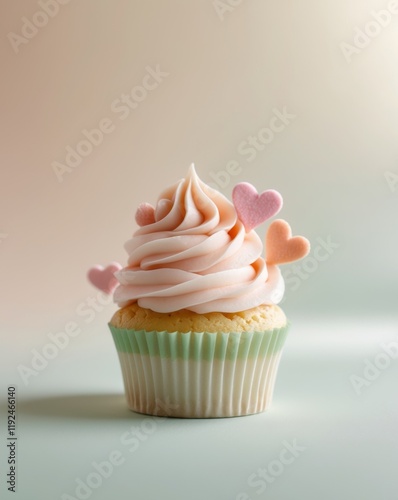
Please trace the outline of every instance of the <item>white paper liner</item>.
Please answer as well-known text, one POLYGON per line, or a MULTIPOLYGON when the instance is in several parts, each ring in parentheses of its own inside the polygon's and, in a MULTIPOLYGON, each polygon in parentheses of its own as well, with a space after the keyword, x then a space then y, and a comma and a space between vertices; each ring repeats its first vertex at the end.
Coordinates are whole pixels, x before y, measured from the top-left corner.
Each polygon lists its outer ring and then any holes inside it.
POLYGON ((217 359, 211 360, 173 359, 164 357, 118 351, 123 376, 128 407, 135 412, 153 415, 188 418, 211 418, 240 416, 258 413, 267 410, 271 405, 277 371, 282 350, 269 352, 263 357, 228 360, 217 359))

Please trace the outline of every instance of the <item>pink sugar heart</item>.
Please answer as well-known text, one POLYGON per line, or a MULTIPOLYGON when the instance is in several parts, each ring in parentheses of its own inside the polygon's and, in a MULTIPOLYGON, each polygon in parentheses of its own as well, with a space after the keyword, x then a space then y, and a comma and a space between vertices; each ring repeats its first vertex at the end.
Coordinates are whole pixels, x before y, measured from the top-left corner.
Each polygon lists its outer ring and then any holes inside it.
POLYGON ((107 294, 111 294, 118 284, 118 280, 115 278, 114 273, 122 269, 122 267, 118 262, 113 262, 106 267, 97 265, 91 268, 88 272, 87 277, 91 284, 100 290, 107 294))
POLYGON ((135 215, 135 219, 138 225, 142 227, 155 222, 155 210, 153 206, 151 204, 144 202, 145 203, 141 203, 138 207, 135 215))
POLYGON ((253 229, 279 212, 283 204, 282 196, 276 190, 267 190, 260 194, 259 195, 254 186, 243 181, 235 186, 232 193, 232 199, 239 218, 244 225, 247 232, 253 229))
POLYGON ((269 227, 266 236, 266 261, 268 265, 284 264, 298 260, 306 256, 310 251, 310 244, 308 240, 301 236, 292 237, 292 232, 290 226, 286 221, 280 219, 273 222, 269 227))

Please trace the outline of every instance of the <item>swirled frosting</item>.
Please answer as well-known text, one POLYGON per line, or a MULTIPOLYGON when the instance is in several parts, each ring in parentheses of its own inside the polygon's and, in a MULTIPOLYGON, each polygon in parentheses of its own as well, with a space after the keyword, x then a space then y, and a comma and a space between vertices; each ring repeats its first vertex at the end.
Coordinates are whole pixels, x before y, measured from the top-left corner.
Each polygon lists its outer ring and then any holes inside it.
POLYGON ((263 247, 262 241, 255 231, 246 231, 236 212, 234 205, 219 192, 211 188, 199 179, 192 165, 187 176, 161 194, 155 208, 154 221, 138 229, 125 246, 129 256, 127 266, 114 274, 120 283, 114 293, 114 300, 120 307, 136 301, 141 307, 164 313, 187 309, 201 314, 215 311, 229 313, 242 311, 264 304, 279 304, 284 292, 284 282, 278 267, 267 265, 262 255, 263 247))

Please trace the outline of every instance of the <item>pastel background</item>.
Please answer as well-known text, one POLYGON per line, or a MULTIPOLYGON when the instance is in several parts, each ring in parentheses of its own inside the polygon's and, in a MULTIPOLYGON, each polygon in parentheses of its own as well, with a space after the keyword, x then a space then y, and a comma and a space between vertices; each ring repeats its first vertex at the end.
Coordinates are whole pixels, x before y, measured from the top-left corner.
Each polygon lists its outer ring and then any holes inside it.
MULTIPOLYGON (((89 266, 127 260, 123 245, 135 229, 135 207, 142 201, 155 202, 160 190, 184 176, 193 161, 202 180, 215 184, 229 197, 236 182, 249 181, 260 191, 273 188, 281 192, 286 202, 280 215, 291 223, 294 233, 309 237, 314 250, 326 240, 333 243, 327 258, 299 263, 301 269, 285 266, 287 289, 283 307, 297 330, 292 332, 298 349, 310 330, 319 352, 335 352, 328 381, 334 380, 336 366, 345 366, 342 391, 352 392, 348 376, 361 370, 363 356, 377 353, 379 339, 397 336, 398 156, 397 136, 398 126, 398 7, 387 0, 280 1, 144 0, 72 0, 62 5, 43 0, 53 18, 36 14, 44 9, 37 1, 23 0, 0 5, 1 105, 0 257, 1 337, 7 348, 3 367, 5 384, 19 384, 23 395, 84 391, 123 392, 116 358, 106 324, 115 306, 98 304, 97 293, 84 279, 89 266), (63 331, 70 320, 84 326, 81 333, 27 389, 17 375, 17 364, 29 365, 32 349, 40 349, 48 340, 49 332, 63 331), (68 145, 75 150, 87 130, 98 129, 100 123, 106 123, 109 132, 78 165, 57 176, 54 161, 65 165, 68 145), (145 96, 138 93, 133 109, 121 108, 120 100, 158 68, 162 74, 145 96), (286 124, 264 145, 260 139, 276 113, 285 113, 286 124), (326 336, 333 348, 316 335, 319 326, 333 323, 326 336), (261 145, 247 152, 251 136, 261 145), (29 31, 31 19, 44 26, 29 31), (18 39, 24 28, 31 38, 18 39), (86 305, 92 296, 96 307, 86 305), (93 310, 92 316, 76 312, 93 310)), ((41 498, 61 498, 63 491, 73 491, 74 476, 88 474, 88 463, 102 456, 99 437, 110 439, 101 425, 105 420, 111 433, 113 413, 103 415, 93 420, 97 434, 88 439, 88 447, 75 440, 61 463, 49 466, 55 480, 39 481, 40 473, 29 470, 41 441, 25 438, 26 474, 20 477, 20 498, 26 499, 28 485, 41 493, 41 498), (70 469, 73 458, 87 448, 83 466, 70 469), (59 472, 65 466, 70 471, 67 478, 59 472)), ((20 417, 27 436, 35 421, 47 420, 56 446, 48 448, 42 467, 66 445, 63 426, 79 431, 78 419, 61 420, 62 414, 71 410, 67 401, 41 403, 45 411, 28 410, 20 417)), ((224 471, 211 476, 212 489, 180 490, 172 497, 172 484, 166 483, 165 498, 236 498, 243 487, 224 471)), ((273 457, 245 448, 244 420, 237 424, 212 424, 215 435, 224 430, 240 437, 234 444, 237 457, 259 457, 241 477, 246 478, 254 468, 273 457)), ((388 399, 390 419, 398 412, 386 385, 371 401, 361 399, 363 406, 334 421, 344 435, 353 435, 344 423, 354 414, 359 418, 388 399)), ((173 433, 168 438, 158 431, 151 445, 159 461, 176 458, 170 449, 173 433)), ((361 498, 393 498, 388 467, 382 470, 384 490, 364 488, 361 498)), ((92 496, 100 499, 128 483, 128 466, 92 496)), ((396 458, 388 435, 372 449, 384 465, 396 458)), ((149 492, 150 475, 137 463, 139 474, 147 479, 138 485, 137 498, 156 498, 149 492)), ((291 412, 282 402, 271 423, 283 439, 288 438, 277 426, 291 412)), ((270 497, 286 484, 286 495, 294 494, 287 475, 280 478, 270 497)), ((204 466, 198 458, 215 449, 192 442, 199 449, 192 467, 204 466)), ((318 490, 306 489, 306 498, 320 490, 332 479, 320 475, 318 490)), ((341 393, 336 389, 337 399, 327 417, 338 414, 341 393)), ((319 365, 306 364, 305 372, 311 381, 319 365)), ((300 371, 300 356, 291 351, 293 366, 300 371)), ((392 388, 397 375, 396 366, 387 374, 392 388)), ((309 472, 310 464, 296 470, 297 478, 309 472)), ((265 432, 268 424, 256 419, 258 432, 265 432)), ((289 368, 280 375, 289 388, 289 368)), ((347 499, 356 497, 354 489, 345 489, 347 499)), ((306 413, 302 408, 297 421, 304 422, 306 413)), ((248 497, 267 498, 251 490, 248 497)), ((93 402, 101 409, 107 398, 93 402)), ((215 443, 218 448, 228 450, 228 444, 215 443)), ((79 408, 81 401, 71 400, 71 406, 79 408)))

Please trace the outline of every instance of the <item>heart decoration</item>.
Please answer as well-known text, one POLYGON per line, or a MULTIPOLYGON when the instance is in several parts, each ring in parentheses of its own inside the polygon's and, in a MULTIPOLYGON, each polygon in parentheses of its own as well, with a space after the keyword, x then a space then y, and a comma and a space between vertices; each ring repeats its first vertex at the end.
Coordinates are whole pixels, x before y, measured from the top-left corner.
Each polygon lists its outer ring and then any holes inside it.
POLYGON ((155 222, 155 211, 154 207, 150 204, 145 202, 139 205, 136 211, 135 215, 135 219, 138 225, 142 227, 151 224, 155 222))
POLYGON ((232 193, 232 200, 239 218, 244 225, 247 232, 253 229, 279 212, 283 204, 282 196, 276 190, 267 190, 259 195, 254 186, 243 181, 235 186, 232 193))
POLYGON ((284 264, 298 260, 309 254, 310 250, 310 244, 308 240, 301 236, 292 237, 292 232, 290 226, 286 221, 280 219, 273 222, 269 227, 266 236, 265 246, 266 250, 266 261, 268 265, 284 264))
POLYGON ((114 273, 122 269, 122 267, 118 262, 114 262, 105 267, 98 265, 91 268, 88 272, 87 277, 91 284, 100 290, 107 294, 112 294, 112 293, 118 284, 118 280, 115 278, 114 273))

